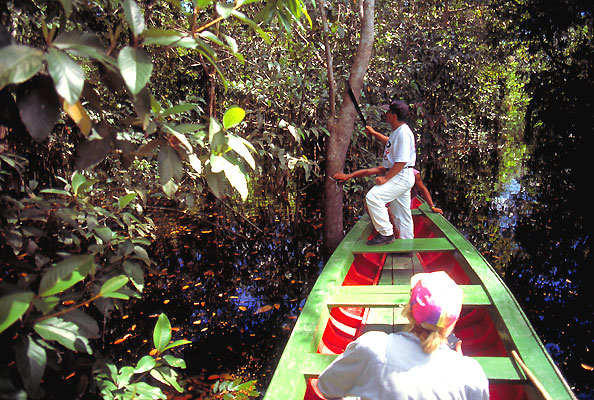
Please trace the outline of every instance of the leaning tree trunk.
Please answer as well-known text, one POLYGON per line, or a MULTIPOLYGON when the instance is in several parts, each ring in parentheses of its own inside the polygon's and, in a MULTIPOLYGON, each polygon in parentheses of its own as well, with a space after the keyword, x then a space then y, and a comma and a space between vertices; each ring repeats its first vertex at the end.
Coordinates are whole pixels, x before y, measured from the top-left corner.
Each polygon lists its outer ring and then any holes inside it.
MULTIPOLYGON (((331 118, 329 125, 330 136, 326 142, 326 169, 324 193, 324 245, 325 253, 330 254, 338 245, 344 236, 343 219, 343 190, 331 177, 338 172, 343 172, 346 154, 351 140, 356 114, 354 105, 344 89, 343 94, 343 102, 337 119, 331 118)), ((367 70, 372 51, 374 36, 374 0, 365 0, 362 5, 361 16, 361 26, 360 41, 355 54, 349 79, 353 92, 357 95, 361 90, 363 79, 367 70)))

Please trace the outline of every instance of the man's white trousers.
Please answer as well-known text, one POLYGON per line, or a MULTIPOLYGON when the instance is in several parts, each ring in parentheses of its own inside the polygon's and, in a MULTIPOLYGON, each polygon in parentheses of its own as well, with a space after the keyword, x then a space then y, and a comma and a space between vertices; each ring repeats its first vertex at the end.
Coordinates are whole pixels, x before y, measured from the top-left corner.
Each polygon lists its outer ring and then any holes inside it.
POLYGON ((389 181, 382 185, 376 185, 366 194, 366 203, 371 219, 376 230, 381 234, 385 236, 389 236, 393 234, 393 228, 389 218, 388 210, 386 206, 389 203, 390 210, 393 214, 395 225, 400 231, 400 239, 414 239, 413 222, 410 206, 411 202, 410 191, 414 184, 414 173, 412 168, 406 168, 401 171, 389 181))

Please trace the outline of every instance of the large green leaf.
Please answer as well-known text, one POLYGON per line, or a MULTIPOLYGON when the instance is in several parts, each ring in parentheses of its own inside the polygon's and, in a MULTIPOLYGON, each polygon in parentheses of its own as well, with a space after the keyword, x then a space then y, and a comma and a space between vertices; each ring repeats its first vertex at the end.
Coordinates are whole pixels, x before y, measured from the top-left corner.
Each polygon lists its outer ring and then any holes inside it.
POLYGON ((0 332, 3 331, 19 319, 28 309, 34 297, 34 293, 30 292, 17 292, 0 297, 0 332))
POLYGON ((171 339, 171 327, 170 322, 166 315, 162 313, 159 315, 158 320, 155 326, 153 334, 153 338, 154 346, 160 354, 166 347, 169 343, 171 339))
POLYGON ((169 182, 173 178, 180 180, 183 176, 183 165, 179 156, 176 151, 169 146, 166 145, 161 147, 159 151, 158 158, 158 165, 159 179, 161 184, 164 185, 169 182))
POLYGON ((30 336, 19 336, 14 347, 15 353, 16 365, 24 385, 31 398, 36 398, 37 391, 42 378, 44 374, 47 361, 47 356, 45 348, 41 346, 30 336))
POLYGON ((123 5, 124 10, 126 18, 131 29, 133 33, 137 36, 142 34, 145 28, 145 24, 143 15, 141 10, 137 3, 133 0, 124 0, 123 5))
POLYGON ((34 325, 34 330, 44 339, 52 341, 56 341, 69 349, 73 351, 82 351, 92 355, 92 351, 87 338, 80 333, 80 328, 75 323, 67 321, 59 317, 53 317, 39 322, 34 325))
POLYGON ((82 281, 95 266, 94 261, 94 254, 72 256, 64 260, 52 267, 47 271, 42 276, 39 288, 39 296, 49 296, 63 291, 82 281))
POLYGON ((75 104, 79 99, 83 89, 84 83, 84 72, 80 65, 73 60, 70 56, 53 48, 49 48, 47 55, 48 69, 55 83, 56 90, 64 100, 70 104, 75 104))
POLYGON ((9 84, 16 84, 24 82, 31 78, 42 69, 43 53, 31 47, 20 45, 9 45, 4 47, 0 48, 0 90, 9 84))
POLYGON ((137 94, 145 87, 149 80, 152 72, 153 66, 151 59, 144 50, 127 46, 122 49, 118 55, 118 67, 127 86, 133 95, 137 94))
POLYGON ((53 43, 54 46, 59 49, 65 50, 78 56, 95 59, 107 65, 116 66, 115 60, 104 52, 102 44, 99 38, 93 34, 87 32, 77 31, 61 32, 56 38, 53 43))

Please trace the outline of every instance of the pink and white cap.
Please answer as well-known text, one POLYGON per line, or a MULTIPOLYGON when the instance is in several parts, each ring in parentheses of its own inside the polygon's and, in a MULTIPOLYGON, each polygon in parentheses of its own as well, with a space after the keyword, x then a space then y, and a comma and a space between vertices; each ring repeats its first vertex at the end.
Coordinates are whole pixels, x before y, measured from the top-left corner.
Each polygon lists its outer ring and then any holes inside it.
POLYGON ((411 279, 411 295, 410 304, 413 317, 418 324, 427 329, 435 330, 435 328, 448 328, 457 321, 461 311, 463 294, 461 289, 449 276, 446 272, 442 271, 427 273, 421 273, 413 275, 411 279))

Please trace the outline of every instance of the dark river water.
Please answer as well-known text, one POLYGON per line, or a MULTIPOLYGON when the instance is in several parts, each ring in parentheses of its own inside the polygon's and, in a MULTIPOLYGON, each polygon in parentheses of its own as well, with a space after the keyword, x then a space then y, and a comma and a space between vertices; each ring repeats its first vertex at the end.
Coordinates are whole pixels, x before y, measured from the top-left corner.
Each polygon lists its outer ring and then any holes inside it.
MULTIPOLYGON (((265 189, 246 203, 223 203, 219 201, 195 216, 161 211, 163 218, 158 222, 160 238, 151 249, 160 272, 150 275, 142 302, 133 303, 126 313, 135 318, 113 319, 104 344, 124 360, 135 357, 135 349, 145 347, 159 312, 167 313, 174 328, 174 336, 192 340, 192 344, 181 350, 187 364, 186 375, 192 379, 191 392, 197 398, 214 382, 227 374, 257 381, 258 391, 264 392, 301 308, 323 265, 320 188, 312 186, 298 195, 271 188, 265 189), (127 333, 134 333, 121 344, 112 344, 127 333)), ((591 290, 586 275, 589 239, 580 216, 566 212, 557 202, 542 203, 539 183, 517 173, 482 201, 462 201, 443 190, 433 190, 435 199, 445 209, 445 214, 490 261, 503 277, 522 306, 551 355, 580 399, 594 399, 593 312, 591 290)), ((361 213, 356 195, 349 195, 345 206, 348 228, 361 213)))

